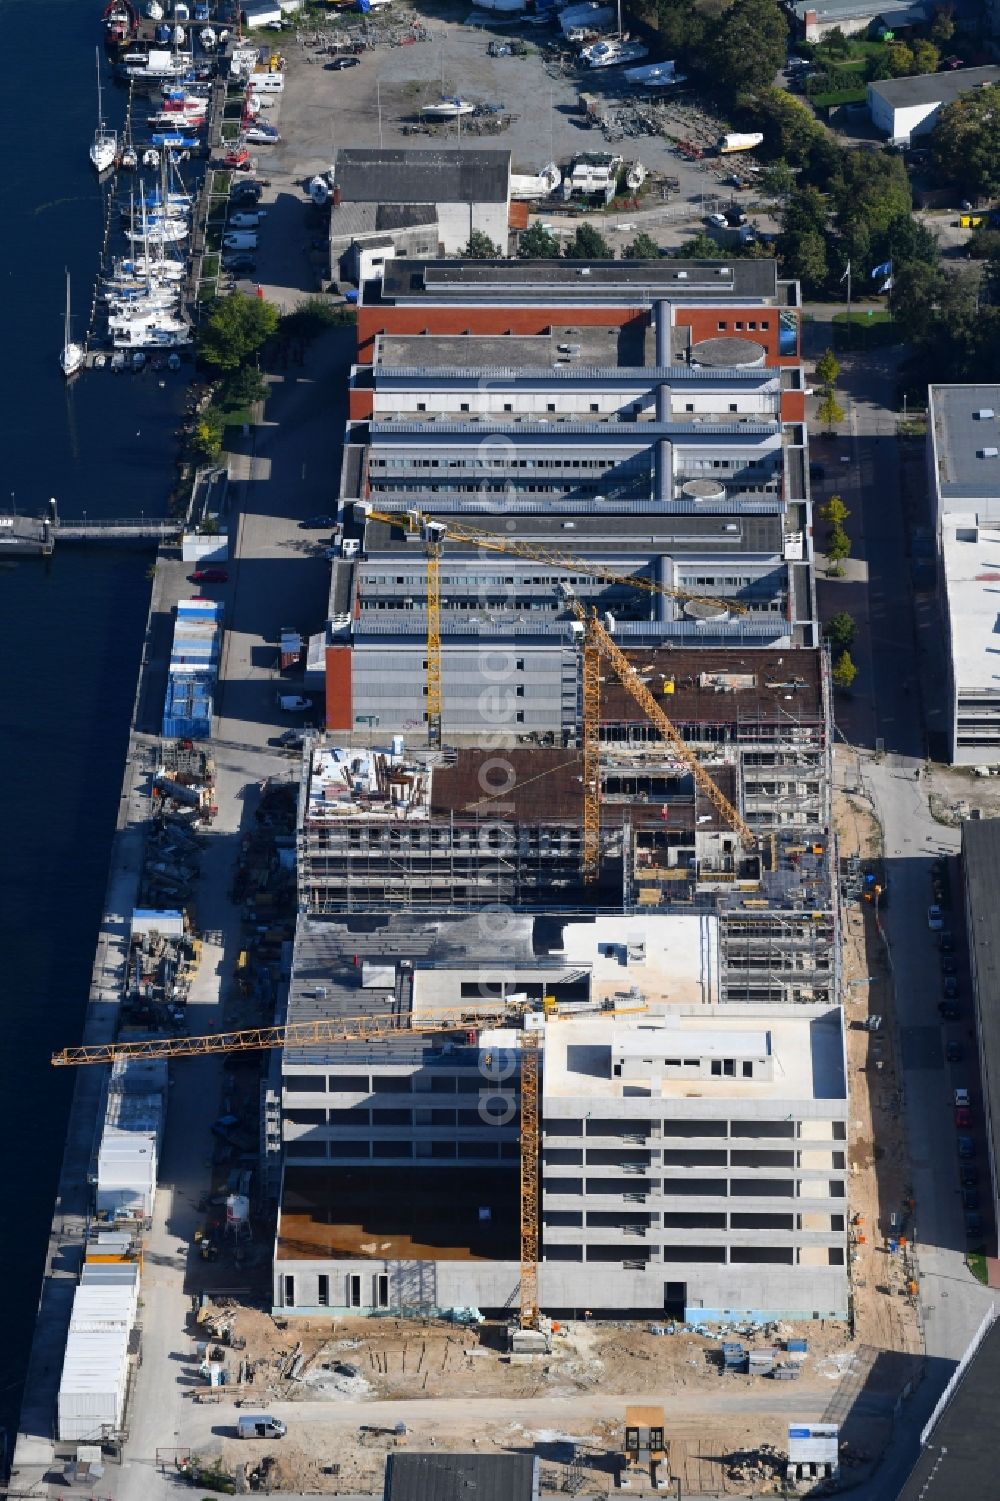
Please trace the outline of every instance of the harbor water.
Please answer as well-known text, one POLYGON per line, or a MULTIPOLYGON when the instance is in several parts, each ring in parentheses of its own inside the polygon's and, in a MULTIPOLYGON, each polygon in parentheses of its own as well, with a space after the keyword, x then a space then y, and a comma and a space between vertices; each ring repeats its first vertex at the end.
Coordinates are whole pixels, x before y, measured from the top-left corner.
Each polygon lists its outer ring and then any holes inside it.
MULTIPOLYGON (((73 1077, 49 1067, 49 1052, 77 1039, 89 986, 150 589, 151 552, 65 545, 52 559, 0 563, 0 757, 0 929, 3 935, 3 1044, 0 1050, 0 1190, 7 1223, 0 1241, 0 1279, 7 1309, 0 1369, 0 1422, 12 1442, 29 1351, 73 1077)), ((65 267, 71 272, 75 337, 85 332, 97 273, 103 220, 102 192, 87 157, 97 117, 94 46, 101 38, 99 0, 47 0, 43 17, 33 0, 0 0, 3 33, 21 80, 14 96, 38 95, 5 162, 5 229, 0 256, 5 311, 3 488, 0 510, 38 511, 54 495, 62 518, 163 515, 170 487, 186 374, 86 372, 67 387, 57 362, 63 339, 65 267)), ((104 103, 110 125, 121 127, 126 94, 107 80, 104 103)))

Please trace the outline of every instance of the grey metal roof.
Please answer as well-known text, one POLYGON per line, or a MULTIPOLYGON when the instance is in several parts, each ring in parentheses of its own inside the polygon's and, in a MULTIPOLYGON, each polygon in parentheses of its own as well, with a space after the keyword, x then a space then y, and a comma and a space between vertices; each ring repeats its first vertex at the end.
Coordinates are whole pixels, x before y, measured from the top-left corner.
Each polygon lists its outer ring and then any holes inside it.
POLYGON ((384 204, 372 201, 341 202, 331 210, 330 236, 334 242, 364 234, 386 233, 416 227, 437 228, 437 213, 435 205, 426 203, 384 204))
POLYGON ((869 94, 876 94, 895 110, 923 104, 950 103, 962 94, 986 84, 995 85, 1000 82, 1000 66, 987 66, 979 68, 952 70, 937 73, 879 81, 869 85, 869 94))
POLYGON ((698 386, 724 390, 731 386, 750 387, 772 386, 775 391, 780 389, 780 372, 772 368, 754 367, 714 369, 687 367, 654 367, 636 366, 594 367, 571 363, 516 367, 512 366, 460 365, 387 366, 381 363, 373 369, 376 388, 387 388, 416 380, 426 380, 435 384, 445 381, 475 385, 487 378, 492 386, 524 389, 535 382, 570 384, 576 381, 609 385, 647 386, 655 384, 698 386))
POLYGON ((1000 1321, 995 1322, 986 1333, 919 1454, 914 1467, 898 1495, 897 1501, 954 1501, 954 1497, 985 1498, 995 1494, 1000 1451, 996 1425, 997 1392, 1000 1387, 1000 1321))
POLYGON ((506 203, 508 196, 511 155, 509 151, 484 149, 460 150, 418 150, 379 148, 345 148, 337 152, 334 177, 343 201, 348 203, 411 204, 434 204, 443 202, 506 203))
POLYGON ((938 488, 942 497, 948 499, 969 500, 1000 495, 1000 458, 984 458, 979 455, 984 448, 1000 446, 1000 384, 931 386, 929 411, 933 424, 933 438, 936 451, 938 488), (976 412, 991 411, 996 414, 992 418, 977 417, 976 412))
POLYGON ((898 25, 911 23, 926 18, 932 8, 929 0, 881 0, 820 0, 794 0, 791 9, 798 19, 803 21, 808 13, 814 12, 819 25, 829 25, 841 21, 866 18, 873 20, 878 17, 893 21, 898 25))
POLYGON ((1000 1161, 1000 946, 997 942, 996 901, 1000 885, 1000 819, 964 822, 962 826, 962 854, 966 900, 966 925, 971 954, 980 1054, 980 1067, 986 1101, 986 1121, 992 1133, 992 1162, 1000 1161))
POLYGON ((433 300, 445 299, 494 301, 504 292, 520 300, 545 301, 556 295, 562 303, 594 295, 606 298, 613 293, 634 300, 637 294, 650 300, 689 298, 696 301, 743 298, 773 302, 778 292, 775 260, 683 261, 666 258, 658 262, 622 261, 584 263, 564 260, 434 261, 398 259, 387 269, 382 290, 383 300, 416 296, 433 300))
POLYGON ((384 1501, 537 1501, 537 1462, 531 1454, 462 1455, 439 1452, 423 1454, 393 1452, 388 1455, 386 1462, 384 1501))
POLYGON ((560 441, 569 437, 582 437, 595 442, 616 440, 643 447, 659 438, 697 438, 707 445, 724 438, 743 440, 775 437, 779 431, 778 422, 623 422, 553 421, 497 419, 461 422, 370 422, 371 441, 401 438, 434 441, 442 439, 478 442, 483 435, 502 435, 535 442, 542 440, 560 441))
MULTIPOLYGON (((686 515, 659 512, 642 514, 583 515, 573 518, 571 531, 565 529, 562 517, 539 515, 510 517, 502 539, 524 539, 552 547, 554 551, 582 559, 612 552, 623 567, 626 555, 643 567, 651 554, 695 548, 756 553, 781 554, 784 532, 779 499, 765 512, 745 513, 737 506, 720 516, 714 505, 690 509, 686 515)), ((370 559, 377 554, 388 554, 395 563, 401 554, 413 555, 414 545, 400 529, 378 521, 368 520, 365 533, 365 549, 370 559)), ((466 561, 482 563, 477 543, 449 542, 445 554, 450 563, 466 553, 466 561)), ((538 569, 541 561, 510 554, 508 558, 514 570, 538 569)), ((489 557, 499 559, 502 555, 490 553, 489 557)))

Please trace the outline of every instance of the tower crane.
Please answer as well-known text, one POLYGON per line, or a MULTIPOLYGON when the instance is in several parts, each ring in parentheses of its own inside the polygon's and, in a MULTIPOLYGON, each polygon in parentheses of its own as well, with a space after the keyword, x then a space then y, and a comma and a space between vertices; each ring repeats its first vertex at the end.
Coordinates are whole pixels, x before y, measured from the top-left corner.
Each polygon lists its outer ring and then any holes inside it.
MULTIPOLYGON (((441 555, 446 539, 521 558, 614 584, 621 584, 675 600, 718 608, 721 600, 698 595, 681 588, 665 585, 639 575, 622 574, 610 568, 543 546, 472 527, 463 522, 436 520, 415 508, 399 513, 367 509, 367 517, 421 536, 426 546, 427 572, 427 692, 428 739, 431 746, 440 746, 441 740, 442 693, 440 618, 441 607, 440 574, 441 555)), ((741 602, 725 601, 725 608, 740 615, 748 612, 741 602)))
POLYGON ((600 855, 600 659, 607 660, 621 684, 690 769, 698 786, 748 849, 756 847, 756 836, 741 814, 720 789, 598 619, 595 611, 588 612, 572 592, 564 587, 563 595, 583 629, 583 777, 584 799, 583 841, 583 876, 585 883, 591 884, 597 879, 600 855))
MULTIPOLYGON (((455 1012, 409 1020, 393 1016, 336 1017, 195 1036, 162 1038, 84 1045, 63 1049, 50 1056, 53 1067, 115 1063, 120 1060, 159 1060, 288 1047, 303 1047, 389 1038, 397 1033, 436 1035, 505 1027, 536 1013, 521 1005, 513 1004, 492 1012, 455 1012)), ((539 1194, 539 1088, 540 1066, 538 1028, 521 1027, 520 1176, 520 1262, 519 1323, 522 1331, 539 1328, 538 1274, 540 1201, 539 1194)), ((546 1020, 571 1019, 576 1012, 560 1013, 553 998, 546 996, 542 1005, 546 1020)), ((645 1010, 644 1005, 617 1009, 601 1009, 601 1016, 616 1016, 645 1010)))

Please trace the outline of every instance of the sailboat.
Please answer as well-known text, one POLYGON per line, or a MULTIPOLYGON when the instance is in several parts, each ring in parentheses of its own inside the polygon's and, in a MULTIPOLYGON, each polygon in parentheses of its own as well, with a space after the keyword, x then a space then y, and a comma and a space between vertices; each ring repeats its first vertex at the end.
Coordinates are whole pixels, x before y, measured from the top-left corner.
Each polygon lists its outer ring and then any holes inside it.
POLYGON ((98 173, 103 173, 113 166, 117 155, 117 136, 115 131, 106 128, 103 118, 100 73, 100 56, 99 49, 95 49, 97 57, 98 121, 98 127, 90 148, 90 161, 98 173))
POLYGON ((70 275, 67 268, 66 273, 66 303, 64 333, 64 345, 60 355, 60 364, 64 375, 68 378, 81 368, 85 360, 85 350, 83 346, 72 341, 71 334, 71 312, 70 275))

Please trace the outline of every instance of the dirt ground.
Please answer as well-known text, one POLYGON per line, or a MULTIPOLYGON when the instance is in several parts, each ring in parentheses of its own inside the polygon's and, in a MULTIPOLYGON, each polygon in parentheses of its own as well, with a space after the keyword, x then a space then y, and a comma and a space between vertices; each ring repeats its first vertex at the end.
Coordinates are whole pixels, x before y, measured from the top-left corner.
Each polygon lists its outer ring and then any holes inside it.
MULTIPOLYGON (((778 1345, 795 1336, 809 1342, 795 1387, 744 1375, 721 1375, 718 1338, 680 1330, 672 1336, 652 1335, 647 1325, 568 1324, 555 1335, 552 1357, 510 1363, 505 1356, 505 1330, 494 1324, 462 1329, 438 1321, 303 1319, 283 1327, 263 1311, 235 1306, 219 1310, 250 1379, 254 1405, 293 1401, 400 1401, 428 1400, 418 1443, 444 1449, 498 1451, 532 1447, 549 1473, 546 1488, 558 1489, 575 1462, 584 1492, 604 1494, 613 1486, 622 1431, 617 1423, 585 1421, 570 1433, 523 1423, 445 1420, 431 1398, 524 1398, 527 1417, 531 1400, 625 1393, 667 1403, 672 1473, 680 1476, 686 1493, 762 1494, 771 1476, 764 1446, 782 1450, 788 1416, 764 1411, 741 1415, 740 1405, 752 1392, 759 1403, 792 1391, 813 1410, 824 1410, 858 1366, 856 1351, 844 1324, 772 1325, 752 1333, 731 1332, 749 1346, 778 1345), (703 1394, 704 1407, 697 1417, 670 1414, 670 1396, 703 1394)), ((330 1435, 321 1424, 296 1424, 293 1438, 268 1448, 274 1464, 266 1478, 274 1489, 331 1493, 378 1488, 386 1449, 410 1441, 410 1434, 337 1428, 336 1461, 331 1464, 330 1435)), ((247 1465, 248 1445, 224 1438, 221 1453, 227 1469, 247 1465)))
MULTIPOLYGON (((876 908, 871 904, 845 904, 843 960, 850 1106, 849 1196, 852 1272, 856 1336, 860 1346, 881 1352, 916 1355, 922 1350, 917 1308, 911 1288, 915 1274, 905 1243, 910 1204, 907 1159, 901 1122, 896 1050, 897 1038, 886 949, 878 932, 876 908), (883 1018, 878 1032, 864 1030, 869 1015, 883 1018), (892 1239, 901 1247, 894 1255, 888 1248, 892 1239)), ((879 830, 871 811, 863 800, 838 793, 835 799, 835 818, 842 859, 854 853, 873 858, 880 853, 879 830)))

